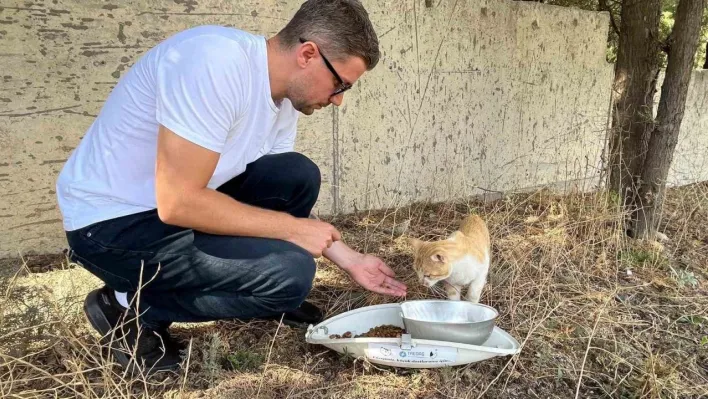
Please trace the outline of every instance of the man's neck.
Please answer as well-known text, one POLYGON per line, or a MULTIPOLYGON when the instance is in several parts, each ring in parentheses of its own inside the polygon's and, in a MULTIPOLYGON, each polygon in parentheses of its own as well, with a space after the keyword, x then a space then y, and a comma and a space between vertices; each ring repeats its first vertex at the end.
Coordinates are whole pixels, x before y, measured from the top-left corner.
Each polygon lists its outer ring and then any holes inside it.
POLYGON ((285 97, 287 89, 287 80, 288 72, 287 60, 279 45, 277 35, 267 40, 267 47, 268 73, 272 99, 275 103, 279 103, 285 97))

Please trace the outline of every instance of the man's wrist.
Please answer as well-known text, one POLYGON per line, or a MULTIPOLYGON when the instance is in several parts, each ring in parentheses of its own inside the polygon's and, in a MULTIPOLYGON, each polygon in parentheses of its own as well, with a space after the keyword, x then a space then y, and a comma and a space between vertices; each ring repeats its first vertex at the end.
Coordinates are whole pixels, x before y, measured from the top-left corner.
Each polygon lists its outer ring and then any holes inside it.
POLYGON ((279 229, 278 236, 275 238, 291 242, 298 233, 298 218, 294 217, 287 213, 283 213, 281 217, 282 218, 282 222, 279 229))
POLYGON ((335 241, 332 245, 323 252, 324 256, 331 261, 336 264, 342 269, 346 271, 350 270, 356 264, 360 254, 349 247, 341 241, 335 241))

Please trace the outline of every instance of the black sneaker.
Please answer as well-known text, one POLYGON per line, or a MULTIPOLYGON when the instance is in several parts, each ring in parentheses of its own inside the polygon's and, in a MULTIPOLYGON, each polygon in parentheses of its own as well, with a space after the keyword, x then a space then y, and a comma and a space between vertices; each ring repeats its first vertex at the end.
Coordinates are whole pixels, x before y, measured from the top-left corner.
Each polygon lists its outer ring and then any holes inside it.
MULTIPOLYGON (((286 312, 285 313, 282 320, 283 324, 291 326, 291 327, 307 329, 310 324, 315 325, 322 321, 324 314, 318 307, 308 301, 304 301, 299 307, 292 311, 286 312)), ((280 320, 281 316, 272 316, 271 319, 280 320)))
POLYGON ((181 362, 180 353, 180 345, 170 337, 166 329, 154 330, 138 326, 136 315, 133 310, 127 310, 120 305, 115 298, 113 290, 104 287, 90 292, 84 303, 84 310, 90 323, 102 336, 101 343, 108 344, 118 362, 132 373, 140 369, 148 373, 152 372, 172 370, 178 368, 181 362))

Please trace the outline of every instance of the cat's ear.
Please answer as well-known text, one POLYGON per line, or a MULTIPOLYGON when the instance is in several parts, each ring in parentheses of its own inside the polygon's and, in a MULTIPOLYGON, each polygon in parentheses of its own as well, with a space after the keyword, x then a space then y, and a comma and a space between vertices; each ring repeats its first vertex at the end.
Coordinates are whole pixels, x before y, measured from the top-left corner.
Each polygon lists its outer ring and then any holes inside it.
POLYGON ((432 255, 431 258, 434 262, 444 263, 445 261, 445 256, 441 253, 436 253, 432 255))
POLYGON ((415 238, 409 237, 408 236, 407 240, 409 244, 413 249, 413 250, 417 252, 422 245, 423 243, 424 242, 420 240, 415 238))

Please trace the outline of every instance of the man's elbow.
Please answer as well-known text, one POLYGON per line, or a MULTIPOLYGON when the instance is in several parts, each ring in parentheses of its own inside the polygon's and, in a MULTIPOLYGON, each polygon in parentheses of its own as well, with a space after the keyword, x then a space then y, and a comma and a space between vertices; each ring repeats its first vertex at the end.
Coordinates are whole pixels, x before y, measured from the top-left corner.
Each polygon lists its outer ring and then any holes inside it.
POLYGON ((181 220, 184 213, 183 209, 184 205, 178 196, 174 195, 159 195, 159 192, 156 198, 158 217, 163 223, 173 225, 179 225, 184 222, 181 220))

